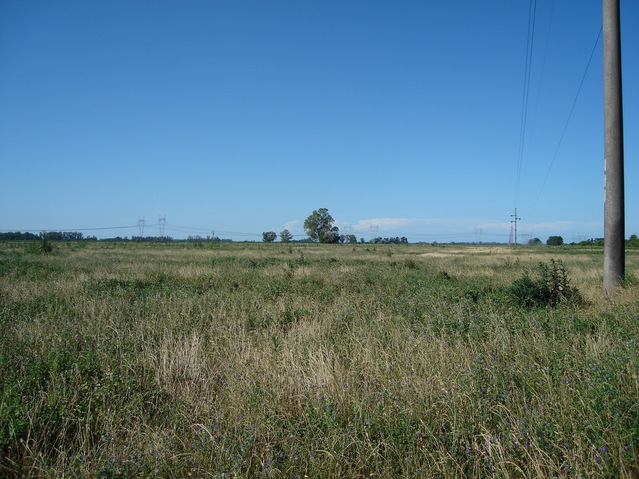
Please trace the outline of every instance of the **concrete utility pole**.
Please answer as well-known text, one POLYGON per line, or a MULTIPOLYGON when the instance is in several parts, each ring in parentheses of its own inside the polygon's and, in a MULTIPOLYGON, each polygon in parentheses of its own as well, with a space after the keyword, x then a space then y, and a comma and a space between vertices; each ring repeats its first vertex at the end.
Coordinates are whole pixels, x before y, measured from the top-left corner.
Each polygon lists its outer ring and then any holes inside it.
POLYGON ((605 187, 604 232, 605 241, 604 254, 604 288, 621 286, 625 272, 624 192, 623 129, 621 65, 620 24, 619 0, 603 0, 603 23, 604 97, 604 123, 605 187))

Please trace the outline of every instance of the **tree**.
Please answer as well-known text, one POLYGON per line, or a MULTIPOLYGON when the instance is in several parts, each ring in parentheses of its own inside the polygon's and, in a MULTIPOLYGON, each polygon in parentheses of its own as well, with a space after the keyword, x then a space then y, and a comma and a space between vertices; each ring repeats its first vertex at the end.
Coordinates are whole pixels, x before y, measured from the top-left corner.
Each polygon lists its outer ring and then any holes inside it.
POLYGON ((330 231, 326 231, 323 236, 320 240, 320 242, 325 243, 331 244, 340 243, 342 238, 337 227, 332 227, 330 231))
POLYGON ((290 233, 288 229, 283 229, 280 234, 280 238, 281 242, 287 243, 291 241, 293 239, 293 235, 290 233))
POLYGON ((331 216, 326 208, 321 208, 315 211, 304 221, 304 228, 308 236, 313 240, 322 243, 336 243, 340 241, 339 227, 333 226, 334 220, 331 216))
POLYGON ((549 246, 559 246, 563 244, 564 242, 563 238, 560 236, 550 236, 547 241, 546 244, 549 246))
POLYGON ((527 244, 530 246, 538 246, 543 244, 541 240, 538 238, 533 238, 529 240, 527 244))
POLYGON ((263 232, 263 242, 265 242, 269 243, 274 242, 277 237, 277 235, 275 232, 271 231, 267 232, 263 232))

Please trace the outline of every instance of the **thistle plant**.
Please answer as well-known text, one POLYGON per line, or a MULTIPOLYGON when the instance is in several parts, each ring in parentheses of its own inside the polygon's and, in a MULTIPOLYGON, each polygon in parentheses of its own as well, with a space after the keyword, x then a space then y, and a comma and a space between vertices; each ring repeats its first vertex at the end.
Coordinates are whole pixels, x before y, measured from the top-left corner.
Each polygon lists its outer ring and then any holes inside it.
POLYGON ((537 267, 537 277, 533 279, 527 272, 520 278, 514 281, 508 291, 512 301, 516 304, 520 306, 529 308, 534 307, 549 306, 554 307, 563 302, 570 301, 580 302, 581 296, 577 288, 572 287, 569 280, 567 270, 561 260, 550 259, 549 263, 540 262, 537 267))

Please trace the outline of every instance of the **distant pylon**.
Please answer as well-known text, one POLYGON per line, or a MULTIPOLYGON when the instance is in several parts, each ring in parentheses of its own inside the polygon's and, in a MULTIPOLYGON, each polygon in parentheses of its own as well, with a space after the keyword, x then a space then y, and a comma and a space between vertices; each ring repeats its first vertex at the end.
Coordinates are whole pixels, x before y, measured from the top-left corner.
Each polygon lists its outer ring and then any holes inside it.
POLYGON ((481 243, 482 241, 482 236, 484 231, 483 228, 479 227, 475 227, 473 230, 475 235, 475 239, 477 243, 481 243))
POLYGON ((144 237, 145 218, 143 217, 141 218, 139 218, 138 221, 139 233, 141 238, 144 237))
POLYGON ((378 224, 374 225, 370 224, 371 238, 372 239, 373 239, 377 238, 378 230, 379 230, 379 226, 378 224))
POLYGON ((159 217, 158 222, 160 233, 160 238, 163 238, 166 224, 166 216, 162 216, 164 217, 159 217))
POLYGON ((510 216, 514 219, 510 221, 514 226, 514 244, 516 247, 517 243, 517 221, 522 219, 518 217, 517 216, 517 209, 515 208, 515 214, 510 216))

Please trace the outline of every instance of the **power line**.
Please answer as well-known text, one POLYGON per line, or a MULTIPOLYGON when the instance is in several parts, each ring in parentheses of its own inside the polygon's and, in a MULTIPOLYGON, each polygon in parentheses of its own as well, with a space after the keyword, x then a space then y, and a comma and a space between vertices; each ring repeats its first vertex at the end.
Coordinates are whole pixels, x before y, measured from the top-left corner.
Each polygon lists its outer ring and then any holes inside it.
POLYGON ((519 148, 518 152, 516 178, 515 189, 514 206, 517 207, 523 160, 523 156, 526 132, 530 85, 535 26, 536 10, 536 0, 530 0, 529 7, 528 32, 527 36, 526 57, 522 102, 522 109, 520 123, 519 148))
POLYGON ((537 120, 537 116, 539 104, 539 99, 542 98, 542 89, 544 85, 545 74, 549 48, 553 24, 553 20, 555 8, 555 0, 553 0, 547 26, 540 69, 539 80, 535 97, 534 107, 532 115, 531 136, 534 136, 537 120))
POLYGON ((558 154, 561 145, 565 135, 569 123, 571 119, 578 99, 581 91, 588 71, 598 44, 602 35, 603 27, 601 27, 598 34, 592 49, 590 55, 575 96, 569 113, 565 123, 557 145, 545 176, 539 191, 529 213, 530 216, 540 197, 544 187, 547 181, 558 154))
MULTIPOLYGON (((42 231, 70 232, 91 231, 107 230, 120 229, 130 229, 137 228, 140 224, 134 224, 136 225, 118 226, 99 227, 89 228, 49 228, 45 229, 41 228, 32 228, 24 229, 25 232, 42 231)), ((19 229, 0 229, 0 232, 13 232, 19 229)))

